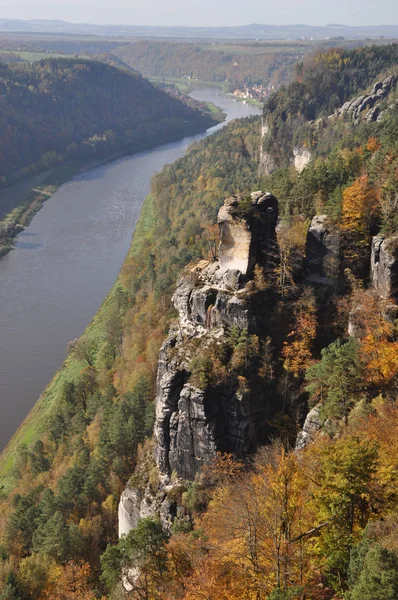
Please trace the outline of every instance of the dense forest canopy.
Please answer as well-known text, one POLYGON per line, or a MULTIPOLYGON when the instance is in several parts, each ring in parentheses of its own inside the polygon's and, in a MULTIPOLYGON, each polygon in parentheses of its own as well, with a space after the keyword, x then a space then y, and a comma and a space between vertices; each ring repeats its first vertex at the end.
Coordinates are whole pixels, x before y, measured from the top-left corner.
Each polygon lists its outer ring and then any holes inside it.
POLYGON ((211 119, 203 117, 199 111, 168 95, 155 87, 139 75, 94 61, 78 59, 50 58, 29 64, 5 64, 0 62, 0 182, 4 185, 16 178, 54 165, 66 159, 87 159, 104 156, 116 151, 135 149, 202 129, 211 123, 211 119))

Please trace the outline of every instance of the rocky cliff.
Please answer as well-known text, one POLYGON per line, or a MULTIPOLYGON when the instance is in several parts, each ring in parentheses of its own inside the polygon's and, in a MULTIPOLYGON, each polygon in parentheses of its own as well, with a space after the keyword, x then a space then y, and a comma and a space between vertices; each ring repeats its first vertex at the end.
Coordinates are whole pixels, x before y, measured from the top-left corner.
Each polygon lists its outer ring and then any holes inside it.
POLYGON ((363 94, 345 103, 341 108, 336 111, 335 116, 352 118, 357 124, 362 120, 369 122, 380 120, 384 115, 386 111, 391 109, 396 103, 395 99, 391 105, 384 106, 383 101, 388 97, 390 93, 394 91, 398 80, 396 76, 387 76, 384 80, 378 81, 374 84, 369 94, 363 94))
POLYGON ((329 292, 337 290, 340 282, 340 262, 339 258, 340 250, 340 237, 338 229, 333 224, 327 215, 315 215, 312 220, 307 235, 306 243, 305 266, 305 282, 315 288, 318 296, 322 296, 329 292))
POLYGON ((281 110, 279 103, 265 107, 262 121, 259 171, 259 175, 268 175, 277 169, 293 165, 298 173, 302 172, 305 167, 319 154, 325 153, 329 147, 328 139, 332 136, 338 120, 346 122, 346 126, 354 129, 361 123, 379 122, 398 105, 398 101, 396 92, 398 79, 397 75, 390 75, 382 80, 376 81, 369 92, 364 92, 350 99, 332 113, 327 115, 325 108, 320 101, 317 112, 317 118, 307 120, 300 111, 296 113, 296 104, 287 104, 286 110, 281 110))
POLYGON ((389 237, 379 235, 374 237, 372 242, 371 263, 371 279, 373 287, 383 299, 392 299, 398 302, 398 235, 389 236, 389 237))
POLYGON ((267 440, 267 423, 275 409, 266 389, 250 392, 231 381, 210 385, 193 375, 193 365, 205 357, 209 348, 222 347, 231 330, 252 333, 258 330, 257 312, 252 308, 253 280, 256 266, 262 269, 263 276, 275 265, 277 244, 275 231, 278 215, 278 202, 272 194, 258 191, 245 198, 236 195, 225 201, 218 214, 219 235, 220 241, 217 261, 201 260, 189 266, 178 284, 172 300, 179 315, 160 351, 156 387, 153 467, 158 471, 158 485, 151 488, 145 480, 140 489, 131 482, 122 496, 119 508, 119 534, 125 534, 144 516, 159 514, 165 527, 169 527, 178 510, 169 500, 169 491, 177 482, 193 480, 200 469, 220 451, 230 453, 237 457, 246 457, 267 440))
POLYGON ((306 166, 311 162, 312 155, 309 149, 304 147, 295 146, 293 149, 293 158, 294 156, 293 163, 295 168, 298 173, 301 173, 306 166))
POLYGON ((268 175, 274 171, 277 167, 276 162, 269 151, 268 153, 264 148, 265 142, 269 134, 269 128, 264 117, 262 118, 261 133, 260 152, 260 156, 258 170, 259 175, 268 175))

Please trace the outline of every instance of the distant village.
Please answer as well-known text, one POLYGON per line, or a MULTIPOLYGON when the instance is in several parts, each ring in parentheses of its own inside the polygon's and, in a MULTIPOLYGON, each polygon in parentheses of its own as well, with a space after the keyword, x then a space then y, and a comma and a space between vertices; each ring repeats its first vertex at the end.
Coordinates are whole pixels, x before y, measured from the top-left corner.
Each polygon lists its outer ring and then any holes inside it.
POLYGON ((237 89, 231 94, 236 98, 243 100, 255 100, 263 102, 271 92, 275 90, 275 86, 271 85, 265 86, 261 84, 257 84, 250 86, 245 86, 243 90, 241 89, 237 89))

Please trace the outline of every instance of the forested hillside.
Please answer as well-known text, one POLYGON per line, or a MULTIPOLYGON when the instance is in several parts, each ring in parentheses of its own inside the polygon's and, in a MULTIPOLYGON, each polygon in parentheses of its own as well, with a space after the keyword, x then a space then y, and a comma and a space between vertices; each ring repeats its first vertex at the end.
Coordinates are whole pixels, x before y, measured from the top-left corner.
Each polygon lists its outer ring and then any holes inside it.
POLYGON ((279 83, 287 78, 290 66, 311 49, 310 46, 295 44, 261 46, 257 45, 236 46, 232 45, 216 46, 194 44, 151 41, 142 41, 116 48, 112 52, 126 63, 136 69, 144 75, 152 77, 179 78, 183 77, 211 82, 225 83, 235 86, 258 83, 266 85, 279 83))
MULTIPOLYGON (((373 46, 349 50, 332 49, 328 52, 312 55, 296 66, 294 81, 280 89, 267 100, 264 106, 264 118, 268 131, 264 143, 264 149, 271 154, 277 166, 285 166, 291 154, 293 143, 304 143, 311 146, 312 139, 309 133, 308 123, 331 114, 345 103, 347 99, 364 92, 375 80, 377 76, 381 77, 388 71, 397 69, 398 59, 398 43, 384 46, 373 46)), ((337 131, 337 138, 342 132, 337 131)))
MULTIPOLYGON (((65 578, 65 589, 74 572, 85 587, 105 592, 104 584, 99 580, 100 571, 99 558, 109 542, 117 542, 117 503, 122 490, 136 464, 138 445, 152 432, 154 383, 158 351, 174 313, 170 300, 178 273, 189 261, 208 253, 208 241, 203 235, 207 224, 212 224, 223 197, 238 189, 251 188, 256 180, 259 148, 259 118, 233 122, 215 135, 192 146, 186 157, 167 167, 153 181, 151 194, 146 200, 132 244, 118 281, 84 336, 72 345, 64 367, 55 377, 27 421, 1 457, 1 537, 0 588, 9 585, 2 598, 41 598, 45 589, 49 598, 61 597, 57 581, 61 572, 65 578), (81 562, 90 564, 79 570, 81 562)), ((74 598, 66 592, 65 598, 74 598)))
MULTIPOLYGON (((379 120, 352 120, 336 114, 313 138, 311 161, 299 173, 284 155, 277 170, 259 177, 260 122, 257 118, 230 123, 224 130, 191 147, 187 155, 155 176, 119 279, 83 337, 72 344, 67 359, 0 460, 2 478, 0 580, 3 585, 1 600, 84 599, 225 600, 395 600, 398 596, 397 496, 398 426, 396 402, 398 377, 397 300, 398 108, 392 86, 379 120), (153 405, 159 350, 171 325, 180 342, 165 347, 161 359, 172 365, 182 347, 185 376, 197 393, 223 395, 231 386, 238 402, 255 395, 277 407, 266 424, 270 442, 248 457, 220 453, 191 480, 183 480, 175 470, 165 477, 154 458, 153 405), (240 192, 243 198, 227 203, 236 222, 255 220, 252 191, 261 187, 278 197, 280 220, 267 270, 257 264, 235 307, 247 301, 257 317, 256 330, 228 326, 209 343, 208 322, 202 320, 199 339, 185 333, 171 302, 177 279, 184 271, 193 291, 200 288, 198 259, 207 258, 212 269, 217 244, 216 215, 226 196, 240 192), (159 494, 168 511, 165 528, 165 514, 148 516, 117 543, 116 518, 118 499, 130 475, 130 490, 143 497, 145 510, 150 510, 150 498, 159 494), (131 582, 129 593, 122 586, 123 577, 131 582)), ((285 90, 276 94, 287 111, 279 114, 277 102, 266 107, 276 134, 291 125, 287 139, 291 148, 297 128, 338 106, 329 93, 335 89, 341 104, 388 75, 396 68, 396 46, 387 46, 380 55, 375 49, 319 55, 311 66, 300 68, 299 89, 305 93, 305 103, 285 90)))
POLYGON ((93 61, 49 58, 32 64, 0 64, 0 182, 3 186, 16 179, 70 159, 83 160, 104 157, 115 152, 134 150, 204 129, 214 123, 210 117, 205 117, 197 110, 166 94, 135 73, 93 61))

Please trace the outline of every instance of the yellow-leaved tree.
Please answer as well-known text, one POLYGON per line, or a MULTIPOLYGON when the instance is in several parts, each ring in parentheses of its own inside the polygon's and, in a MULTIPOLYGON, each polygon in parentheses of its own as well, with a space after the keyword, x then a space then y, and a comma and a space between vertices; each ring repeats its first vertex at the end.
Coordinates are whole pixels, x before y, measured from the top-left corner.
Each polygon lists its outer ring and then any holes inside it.
POLYGON ((294 329, 289 334, 282 351, 282 355, 284 359, 284 368, 296 376, 301 376, 310 364, 311 356, 311 350, 316 336, 317 328, 317 320, 316 301, 312 290, 306 288, 301 297, 295 305, 293 310, 295 319, 294 329))
POLYGON ((371 229, 373 223, 377 217, 379 206, 379 197, 378 190, 370 183, 367 175, 362 175, 354 181, 354 183, 343 191, 343 197, 341 221, 341 228, 343 236, 344 255, 348 266, 354 268, 363 261, 368 262, 367 252, 369 248, 371 229))

